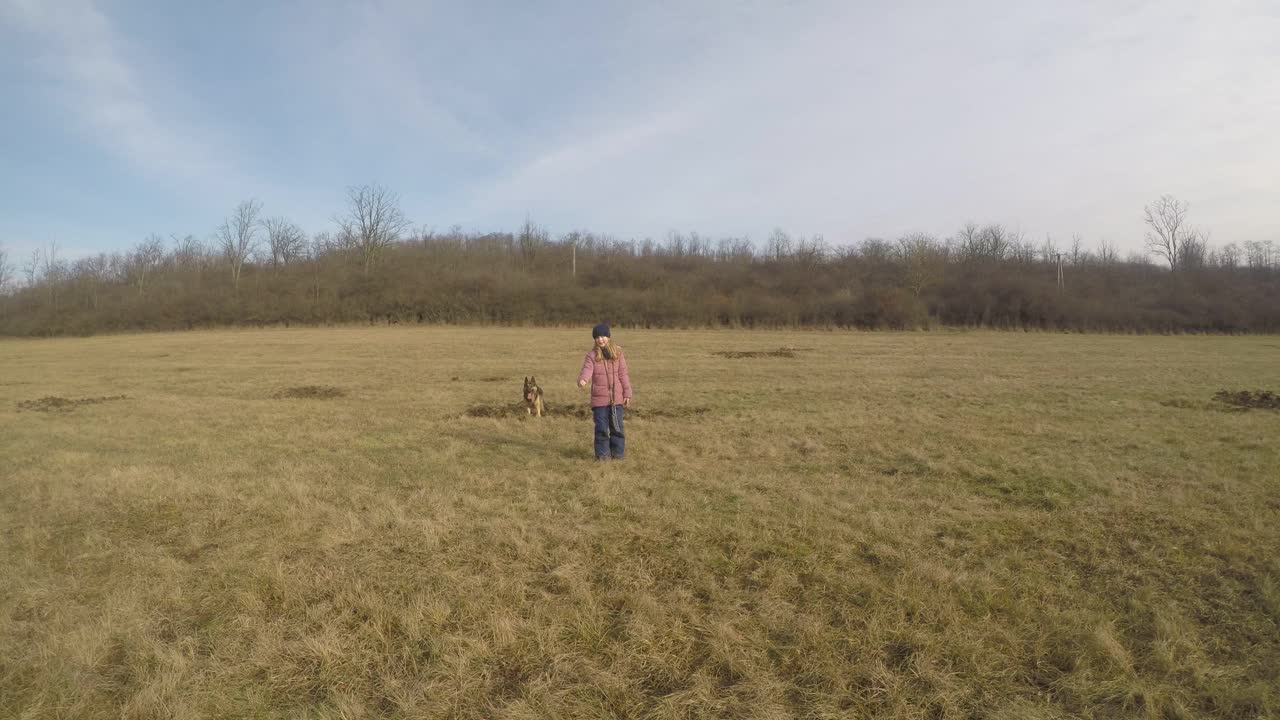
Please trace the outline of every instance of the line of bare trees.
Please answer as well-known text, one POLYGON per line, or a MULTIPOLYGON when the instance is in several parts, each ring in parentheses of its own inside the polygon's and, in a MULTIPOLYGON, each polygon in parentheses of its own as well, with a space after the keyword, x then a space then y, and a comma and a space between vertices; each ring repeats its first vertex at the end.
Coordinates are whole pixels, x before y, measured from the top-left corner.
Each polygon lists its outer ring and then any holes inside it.
POLYGON ((1167 196, 1146 207, 1148 254, 1121 255, 1109 242, 1089 249, 1078 235, 1063 244, 1050 237, 1035 241, 1003 224, 965 224, 947 239, 917 232, 892 240, 872 238, 852 246, 831 246, 820 236, 794 236, 777 229, 759 245, 744 239, 673 233, 663 240, 626 241, 581 230, 555 238, 528 219, 515 233, 413 230, 393 192, 376 185, 350 188, 346 213, 334 218, 335 231, 310 235, 285 217, 263 217, 263 203, 253 199, 239 204, 205 243, 192 235, 148 236, 128 252, 95 255, 67 262, 52 242, 36 250, 17 276, 12 260, 0 249, 0 333, 19 335, 80 334, 109 331, 300 323, 591 323, 604 319, 632 326, 808 326, 898 328, 949 326, 1156 332, 1280 332, 1280 247, 1264 240, 1212 247, 1206 233, 1189 225, 1187 204, 1167 196))

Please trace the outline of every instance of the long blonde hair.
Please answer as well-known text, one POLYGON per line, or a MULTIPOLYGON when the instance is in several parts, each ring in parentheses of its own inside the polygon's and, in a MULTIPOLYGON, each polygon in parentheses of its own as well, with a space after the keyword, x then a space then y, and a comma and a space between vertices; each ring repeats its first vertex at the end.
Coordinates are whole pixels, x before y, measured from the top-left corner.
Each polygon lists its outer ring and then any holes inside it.
POLYGON ((610 338, 603 348, 597 344, 593 344, 594 356, 595 360, 601 360, 605 359, 604 350, 608 351, 611 359, 620 359, 622 356, 622 347, 615 345, 610 338))

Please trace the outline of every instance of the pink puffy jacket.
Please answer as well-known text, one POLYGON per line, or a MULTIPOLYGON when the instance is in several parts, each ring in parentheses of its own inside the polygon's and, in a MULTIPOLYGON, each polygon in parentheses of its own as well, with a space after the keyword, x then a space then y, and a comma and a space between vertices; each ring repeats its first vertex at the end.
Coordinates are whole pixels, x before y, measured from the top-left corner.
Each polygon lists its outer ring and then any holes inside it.
POLYGON ((583 366, 579 376, 579 383, 591 380, 591 407, 603 407, 612 404, 621 404, 632 397, 632 390, 629 379, 625 355, 621 352, 621 348, 615 348, 618 356, 613 360, 596 360, 594 348, 586 353, 583 366), (610 397, 610 387, 613 392, 612 403, 610 397))

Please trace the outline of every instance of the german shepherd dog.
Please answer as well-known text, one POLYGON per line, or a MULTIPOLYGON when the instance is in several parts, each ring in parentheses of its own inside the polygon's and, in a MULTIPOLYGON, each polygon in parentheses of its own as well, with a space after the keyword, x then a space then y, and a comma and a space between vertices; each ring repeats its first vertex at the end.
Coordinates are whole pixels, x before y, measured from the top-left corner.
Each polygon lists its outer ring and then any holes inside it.
POLYGON ((541 417, 544 410, 543 392, 536 382, 535 377, 525 377, 524 381, 523 394, 524 400, 528 414, 541 417))

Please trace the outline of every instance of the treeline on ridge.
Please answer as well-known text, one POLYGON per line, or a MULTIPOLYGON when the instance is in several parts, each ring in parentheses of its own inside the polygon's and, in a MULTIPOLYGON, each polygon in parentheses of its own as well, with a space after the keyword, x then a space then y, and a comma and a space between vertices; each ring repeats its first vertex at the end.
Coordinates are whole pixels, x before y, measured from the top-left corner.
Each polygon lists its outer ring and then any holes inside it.
POLYGON ((20 269, 0 259, 0 335, 82 335, 101 332, 332 323, 591 324, 602 320, 629 327, 816 327, 909 329, 945 326, 1054 330, 1142 332, 1280 332, 1280 250, 1267 241, 1212 248, 1201 235, 1174 228, 1163 248, 1157 231, 1147 245, 1164 263, 1136 253, 1121 257, 1112 245, 1088 250, 1078 237, 1061 248, 1048 239, 1037 244, 999 224, 967 224, 947 239, 920 234, 833 248, 820 237, 793 237, 778 229, 760 246, 739 238, 713 239, 695 234, 671 234, 663 241, 623 241, 585 231, 554 238, 530 221, 516 232, 478 233, 415 231, 405 220, 394 195, 375 185, 351 189, 349 212, 334 231, 309 236, 284 218, 261 218, 261 203, 243 202, 208 242, 195 237, 147 238, 129 251, 63 261, 53 245, 38 250, 20 269))

